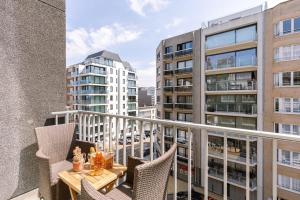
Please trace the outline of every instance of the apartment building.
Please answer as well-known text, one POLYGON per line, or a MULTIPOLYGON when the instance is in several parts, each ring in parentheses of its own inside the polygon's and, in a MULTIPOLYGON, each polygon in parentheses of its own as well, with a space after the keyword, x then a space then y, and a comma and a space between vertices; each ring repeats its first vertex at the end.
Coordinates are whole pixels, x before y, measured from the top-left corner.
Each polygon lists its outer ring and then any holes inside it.
MULTIPOLYGON (((205 124, 228 127, 255 130, 260 130, 290 134, 299 134, 300 94, 299 84, 300 72, 299 62, 300 56, 300 2, 295 0, 282 3, 270 9, 260 6, 214 20, 209 21, 206 26, 196 31, 190 32, 161 41, 156 51, 157 59, 157 115, 163 119, 190 121, 205 124), (192 44, 189 57, 185 56, 182 60, 177 57, 178 46, 188 43, 192 44), (184 89, 179 88, 181 79, 187 84, 184 89), (191 66, 192 70, 185 69, 180 66, 191 66), (188 84, 191 88, 188 94, 188 84), (179 71, 186 72, 178 75, 179 71)), ((198 135, 193 130, 193 175, 194 187, 208 185, 209 196, 215 199, 272 199, 274 195, 280 199, 300 199, 300 185, 299 144, 280 142, 273 144, 269 141, 250 137, 239 137, 219 132, 204 132, 199 139, 194 137, 198 135), (207 140, 208 146, 204 145, 207 140)), ((179 145, 178 152, 178 177, 183 180, 187 177, 181 176, 181 155, 187 155, 184 148, 179 145)), ((172 128, 165 127, 165 141, 174 142, 172 128)), ((176 130, 178 144, 187 139, 186 131, 176 130)))
MULTIPOLYGON (((137 91, 137 76, 135 71, 128 62, 122 61, 118 54, 104 50, 99 52, 89 55, 83 62, 66 67, 67 91, 67 105, 75 110, 82 110, 124 115, 137 116, 137 104, 138 100, 137 91)), ((111 129, 115 132, 115 121, 112 121, 111 129)), ((121 124, 121 132, 123 126, 121 124)), ((95 137, 95 141, 99 140, 95 137)))
MULTIPOLYGON (((192 122, 200 123, 200 112, 194 112, 201 109, 199 104, 193 102, 200 102, 200 78, 194 78, 196 73, 200 76, 200 31, 196 30, 185 34, 166 39, 161 41, 156 51, 157 58, 156 62, 157 66, 157 117, 164 119, 192 122)), ((184 180, 187 180, 187 165, 188 161, 187 156, 188 152, 187 143, 188 134, 186 129, 176 129, 175 131, 177 136, 178 148, 177 152, 178 170, 178 177, 184 180)), ((164 127, 165 143, 165 150, 169 149, 174 139, 173 127, 164 127)), ((193 157, 193 163, 195 163, 193 170, 194 177, 200 177, 200 148, 199 151, 194 153, 198 155, 193 157)), ((194 178, 195 183, 201 179, 194 178)), ((198 141, 196 136, 193 141, 198 141)), ((197 142, 194 143, 196 146, 197 142)))
MULTIPOLYGON (((265 29, 264 33, 265 48, 264 65, 265 69, 264 78, 265 83, 264 94, 264 130, 268 131, 277 132, 288 134, 300 135, 300 1, 295 0, 279 4, 275 7, 265 12, 265 29)), ((265 139, 264 144, 264 199, 268 199, 274 195, 276 190, 278 199, 286 199, 293 200, 300 199, 300 145, 295 143, 281 141, 277 143, 273 143, 265 139)))
POLYGON ((139 107, 149 106, 153 106, 156 105, 156 88, 154 87, 141 87, 139 88, 138 89, 138 101, 139 107))

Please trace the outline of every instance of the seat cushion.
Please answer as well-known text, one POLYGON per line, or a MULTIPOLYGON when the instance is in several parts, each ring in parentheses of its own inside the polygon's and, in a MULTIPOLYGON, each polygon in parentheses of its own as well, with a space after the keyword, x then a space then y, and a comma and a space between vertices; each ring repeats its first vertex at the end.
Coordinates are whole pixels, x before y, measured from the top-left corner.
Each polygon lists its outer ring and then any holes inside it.
POLYGON ((59 161, 61 162, 54 163, 50 165, 51 171, 50 178, 51 176, 51 185, 55 185, 58 181, 58 174, 59 172, 64 171, 71 170, 72 168, 72 163, 68 161, 64 160, 65 161, 59 161))
POLYGON ((122 184, 115 188, 111 191, 104 196, 106 196, 114 200, 131 200, 132 198, 132 189, 131 185, 125 182, 125 183, 122 184))

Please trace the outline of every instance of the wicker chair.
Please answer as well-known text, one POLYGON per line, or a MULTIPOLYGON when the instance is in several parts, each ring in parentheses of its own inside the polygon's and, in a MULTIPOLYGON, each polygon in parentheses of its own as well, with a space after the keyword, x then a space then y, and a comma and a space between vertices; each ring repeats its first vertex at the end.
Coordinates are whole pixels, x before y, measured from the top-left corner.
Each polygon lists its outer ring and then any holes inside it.
POLYGON ((177 144, 174 144, 169 151, 157 159, 151 162, 144 162, 140 160, 129 157, 128 162, 128 166, 127 177, 126 182, 106 194, 107 195, 102 194, 93 188, 84 178, 81 182, 81 193, 80 200, 127 200, 131 199, 136 200, 165 200, 167 193, 167 189, 168 179, 173 159, 177 148, 177 144), (133 177, 133 188, 130 182, 133 177), (134 171, 134 179, 132 173, 130 172, 134 171))
POLYGON ((39 173, 39 191, 40 199, 49 200, 68 199, 69 193, 68 188, 60 180, 59 182, 58 173, 61 171, 68 170, 72 169, 72 163, 67 160, 72 160, 72 151, 77 145, 81 148, 83 152, 89 152, 89 148, 94 145, 93 143, 78 141, 75 138, 74 130, 75 128, 75 124, 72 123, 68 124, 40 127, 36 128, 35 130, 37 138, 38 148, 36 155, 38 159, 39 173))

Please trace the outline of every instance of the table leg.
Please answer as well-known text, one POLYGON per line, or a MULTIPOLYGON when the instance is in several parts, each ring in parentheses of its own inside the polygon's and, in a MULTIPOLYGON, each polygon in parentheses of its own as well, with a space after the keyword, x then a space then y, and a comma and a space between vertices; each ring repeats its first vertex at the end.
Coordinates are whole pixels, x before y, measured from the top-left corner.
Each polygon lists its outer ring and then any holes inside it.
POLYGON ((69 187, 71 198, 73 200, 77 200, 77 195, 76 191, 75 191, 70 187, 69 187))
POLYGON ((112 182, 105 187, 105 189, 106 193, 107 193, 112 190, 116 182, 117 181, 114 181, 112 182))

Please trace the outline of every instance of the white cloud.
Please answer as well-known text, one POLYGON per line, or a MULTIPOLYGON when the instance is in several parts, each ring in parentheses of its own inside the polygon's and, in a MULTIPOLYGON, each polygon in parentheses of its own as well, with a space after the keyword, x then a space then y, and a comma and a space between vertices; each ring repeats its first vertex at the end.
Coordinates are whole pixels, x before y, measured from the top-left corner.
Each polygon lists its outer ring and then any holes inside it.
POLYGON ((183 19, 181 18, 173 18, 171 22, 167 24, 166 24, 165 28, 168 29, 176 27, 180 25, 181 23, 182 25, 183 19))
POLYGON ((148 8, 152 11, 156 12, 164 8, 169 4, 169 0, 129 0, 130 4, 130 8, 135 12, 140 15, 144 16, 146 15, 144 9, 148 8))
POLYGON ((135 66, 133 61, 132 65, 133 67, 137 69, 136 70, 138 77, 138 86, 141 87, 145 87, 156 86, 156 68, 155 61, 152 61, 152 62, 144 64, 144 66, 141 62, 137 62, 135 66), (138 63, 140 64, 137 64, 138 63))
POLYGON ((124 43, 129 42, 136 39, 141 35, 142 31, 136 28, 132 27, 126 27, 116 23, 114 24, 101 27, 98 29, 93 29, 89 30, 82 28, 75 29, 73 30, 67 31, 67 39, 66 43, 67 49, 67 61, 78 60, 90 53, 103 49, 107 48, 111 48, 112 46, 124 43))

